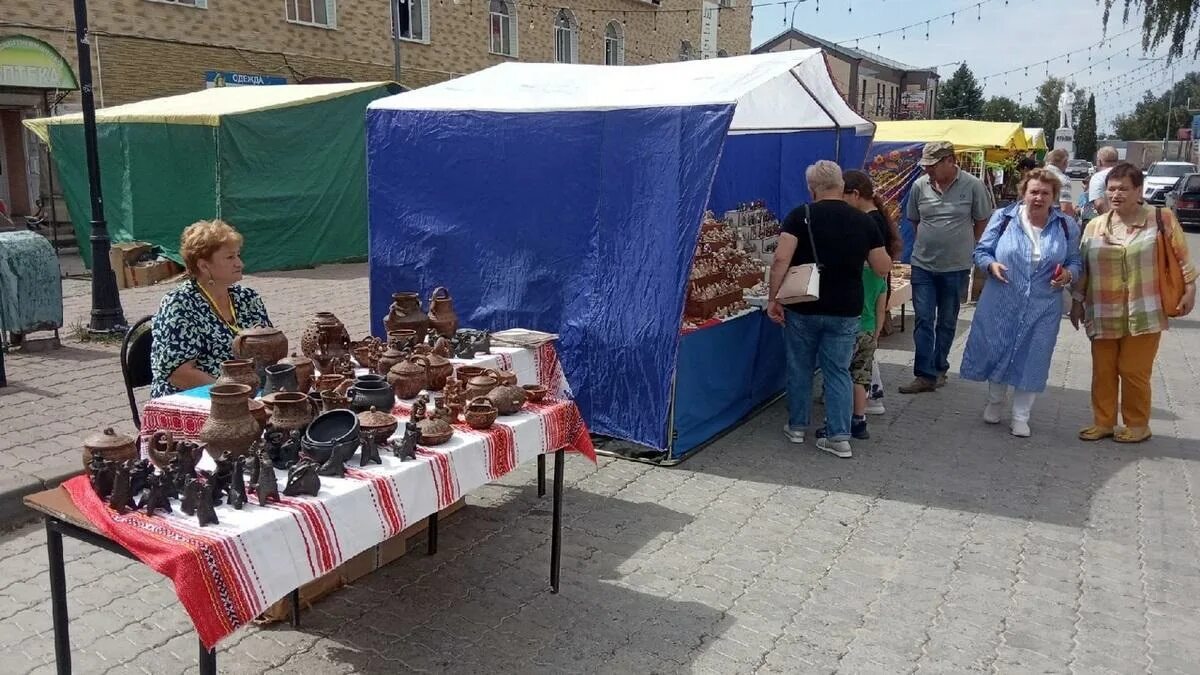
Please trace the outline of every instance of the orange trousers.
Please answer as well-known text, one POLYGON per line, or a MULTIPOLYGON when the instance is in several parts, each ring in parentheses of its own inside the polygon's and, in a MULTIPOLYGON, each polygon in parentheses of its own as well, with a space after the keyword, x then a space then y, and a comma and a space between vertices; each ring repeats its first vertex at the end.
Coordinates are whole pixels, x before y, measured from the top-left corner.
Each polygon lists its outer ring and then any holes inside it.
POLYGON ((1161 332, 1113 339, 1093 339, 1091 345, 1093 365, 1091 398, 1095 426, 1110 428, 1117 427, 1118 399, 1120 404, 1121 419, 1128 428, 1148 427, 1151 414, 1151 372, 1160 342, 1161 332))

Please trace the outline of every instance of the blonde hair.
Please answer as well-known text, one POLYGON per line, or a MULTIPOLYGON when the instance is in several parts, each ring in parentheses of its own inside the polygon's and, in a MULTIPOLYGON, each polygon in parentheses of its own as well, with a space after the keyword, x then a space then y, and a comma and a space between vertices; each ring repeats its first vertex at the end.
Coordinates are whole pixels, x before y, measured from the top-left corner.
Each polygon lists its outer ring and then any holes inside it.
POLYGON ((208 221, 198 221, 184 229, 181 235, 180 253, 183 259, 187 272, 194 278, 198 277, 200 271, 198 265, 200 261, 209 259, 221 248, 227 245, 242 246, 243 238, 232 226, 219 219, 208 221))
POLYGON ((1045 162, 1048 164, 1053 164, 1057 166, 1061 163, 1065 164, 1068 159, 1068 153, 1065 149, 1057 148, 1048 153, 1045 157, 1045 162))
POLYGON ((827 160, 820 160, 806 168, 805 175, 809 189, 812 193, 837 191, 840 195, 844 190, 844 179, 841 167, 834 162, 827 160))
POLYGON ((1115 163, 1118 161, 1119 157, 1117 150, 1111 146, 1103 146, 1097 152, 1097 163, 1115 163))
POLYGON ((1058 177, 1052 172, 1044 168, 1035 168, 1027 173, 1020 182, 1018 187, 1019 193, 1024 198, 1028 185, 1032 181, 1037 181, 1052 187, 1051 193, 1056 202, 1062 188, 1062 184, 1058 177))

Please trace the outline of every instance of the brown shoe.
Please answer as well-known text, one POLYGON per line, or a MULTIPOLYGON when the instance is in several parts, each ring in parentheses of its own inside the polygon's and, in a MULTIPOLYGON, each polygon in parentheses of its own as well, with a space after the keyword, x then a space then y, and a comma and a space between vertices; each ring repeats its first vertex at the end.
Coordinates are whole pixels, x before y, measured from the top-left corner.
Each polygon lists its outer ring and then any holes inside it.
POLYGON ((1085 428, 1080 431, 1078 435, 1079 439, 1085 441, 1092 442, 1107 438, 1113 437, 1115 432, 1114 428, 1110 427, 1098 426, 1093 425, 1085 428))
POLYGON ((942 388, 947 384, 948 380, 947 375, 942 374, 938 376, 936 383, 936 388, 942 388))
POLYGON ((937 389, 937 381, 919 377, 916 377, 912 382, 907 385, 899 387, 899 393, 904 394, 913 394, 933 392, 937 389))
POLYGON ((1132 427, 1118 430, 1114 433, 1114 440, 1119 443, 1133 444, 1145 442, 1152 437, 1152 433, 1148 427, 1132 427))

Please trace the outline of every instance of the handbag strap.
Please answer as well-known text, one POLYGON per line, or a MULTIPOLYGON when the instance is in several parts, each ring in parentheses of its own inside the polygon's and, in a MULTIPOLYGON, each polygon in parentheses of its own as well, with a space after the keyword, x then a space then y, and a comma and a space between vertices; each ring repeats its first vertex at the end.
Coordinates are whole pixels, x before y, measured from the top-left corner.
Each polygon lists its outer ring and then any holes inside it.
POLYGON ((809 204, 804 204, 806 227, 810 241, 810 245, 813 253, 814 261, 817 270, 822 268, 817 252, 817 249, 815 245, 815 241, 811 227, 811 214, 809 204))

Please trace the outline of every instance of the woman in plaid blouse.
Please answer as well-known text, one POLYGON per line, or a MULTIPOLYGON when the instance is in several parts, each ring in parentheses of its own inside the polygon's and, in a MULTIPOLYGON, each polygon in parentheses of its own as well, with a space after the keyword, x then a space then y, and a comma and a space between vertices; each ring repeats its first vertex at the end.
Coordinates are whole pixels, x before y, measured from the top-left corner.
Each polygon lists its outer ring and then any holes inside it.
POLYGON ((1118 442, 1137 443, 1150 439, 1151 386, 1150 378, 1162 331, 1167 330, 1167 316, 1158 287, 1156 252, 1159 237, 1165 237, 1183 270, 1186 291, 1177 309, 1182 317, 1191 311, 1195 302, 1197 272, 1190 260, 1185 238, 1174 213, 1142 204, 1140 198, 1144 174, 1132 164, 1120 163, 1109 171, 1106 180, 1106 195, 1111 211, 1090 221, 1081 239, 1083 273, 1074 293, 1071 320, 1076 329, 1082 321, 1092 344, 1093 368, 1092 391, 1093 424, 1079 432, 1080 439, 1091 441, 1112 437, 1118 442), (1118 399, 1124 428, 1117 427, 1118 399))

